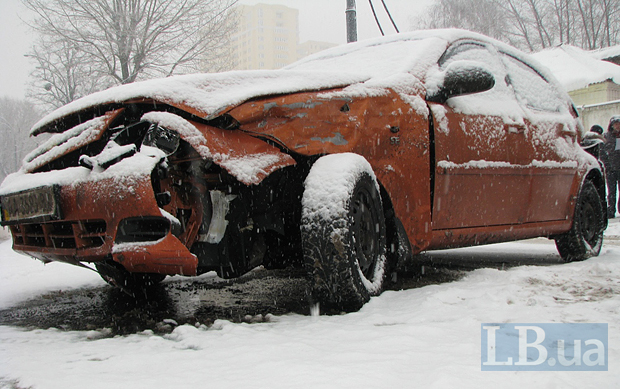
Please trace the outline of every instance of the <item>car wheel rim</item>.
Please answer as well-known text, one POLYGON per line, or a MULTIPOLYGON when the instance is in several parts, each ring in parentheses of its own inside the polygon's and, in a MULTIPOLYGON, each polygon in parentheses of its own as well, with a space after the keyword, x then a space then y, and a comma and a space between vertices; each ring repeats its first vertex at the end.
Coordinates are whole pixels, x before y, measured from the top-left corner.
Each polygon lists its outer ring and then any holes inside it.
POLYGON ((585 202, 581 209, 581 232, 583 237, 588 244, 592 245, 596 243, 597 231, 597 224, 594 207, 589 202, 585 202))
POLYGON ((372 195, 367 188, 362 188, 355 193, 352 203, 352 207, 353 223, 352 228, 354 243, 356 250, 356 257, 362 273, 367 279, 371 280, 377 260, 378 252, 379 232, 377 227, 379 222, 372 195))

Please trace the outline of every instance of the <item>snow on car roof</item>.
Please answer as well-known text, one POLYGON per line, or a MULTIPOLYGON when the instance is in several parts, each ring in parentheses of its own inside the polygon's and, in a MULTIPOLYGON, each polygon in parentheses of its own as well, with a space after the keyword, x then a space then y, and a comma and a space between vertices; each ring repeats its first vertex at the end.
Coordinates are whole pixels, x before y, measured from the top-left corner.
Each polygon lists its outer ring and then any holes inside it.
MULTIPOLYGON (((420 30, 361 41, 328 49, 304 58, 283 69, 304 69, 321 68, 325 70, 333 70, 342 69, 342 65, 349 65, 344 69, 355 69, 359 71, 365 71, 376 77, 386 77, 397 72, 411 73, 422 80, 429 65, 434 64, 449 45, 457 41, 468 39, 492 44, 500 50, 538 68, 540 64, 536 59, 509 45, 479 33, 460 29, 451 28, 447 29, 420 30)), ((542 69, 541 74, 547 78, 553 79, 552 75, 542 69)))
MULTIPOLYGON (((425 40, 435 40, 435 44, 443 44, 444 46, 457 40, 469 38, 484 41, 499 43, 493 39, 477 33, 465 30, 457 29, 437 29, 433 30, 421 30, 365 40, 335 47, 314 54, 306 57, 284 68, 287 69, 298 68, 302 65, 320 60, 326 60, 344 56, 367 49, 383 45, 400 42, 407 42, 425 40)), ((392 46, 395 51, 393 54, 401 58, 406 58, 412 54, 407 52, 399 51, 400 47, 396 46, 392 46)), ((385 58, 375 58, 370 54, 365 60, 372 62, 385 63, 385 58)), ((438 59, 423 53, 413 53, 419 58, 426 58, 432 61, 438 59)), ((356 63, 354 67, 365 66, 364 63, 356 63)))
MULTIPOLYGON (((281 70, 233 71, 222 73, 183 75, 134 83, 115 87, 83 97, 60 108, 47 115, 32 127, 31 136, 43 132, 56 121, 64 117, 95 106, 143 98, 151 99, 177 106, 188 107, 211 118, 227 108, 259 96, 335 88, 363 82, 373 78, 400 80, 393 75, 400 73, 409 73, 422 80, 428 67, 436 61, 450 43, 459 39, 469 38, 491 42, 508 50, 514 49, 479 34, 457 29, 439 30, 425 30, 368 40, 336 47, 306 58, 281 70)), ((381 83, 385 87, 398 86, 381 83)))
POLYGON ((531 55, 537 60, 549 68, 562 85, 569 91, 584 88, 589 85, 602 82, 607 80, 611 80, 617 84, 620 84, 620 66, 594 58, 591 53, 576 47, 568 45, 563 45, 558 47, 547 49, 531 55))

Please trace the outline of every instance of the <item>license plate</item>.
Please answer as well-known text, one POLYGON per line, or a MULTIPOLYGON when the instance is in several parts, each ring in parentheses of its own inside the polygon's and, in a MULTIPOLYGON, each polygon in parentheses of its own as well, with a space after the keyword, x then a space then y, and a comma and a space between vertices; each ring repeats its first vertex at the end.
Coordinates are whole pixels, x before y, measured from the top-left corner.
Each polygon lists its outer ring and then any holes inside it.
POLYGON ((36 222, 60 219, 59 197, 60 189, 58 186, 47 186, 10 194, 4 195, 0 198, 0 202, 2 211, 2 225, 14 224, 24 222, 36 222))

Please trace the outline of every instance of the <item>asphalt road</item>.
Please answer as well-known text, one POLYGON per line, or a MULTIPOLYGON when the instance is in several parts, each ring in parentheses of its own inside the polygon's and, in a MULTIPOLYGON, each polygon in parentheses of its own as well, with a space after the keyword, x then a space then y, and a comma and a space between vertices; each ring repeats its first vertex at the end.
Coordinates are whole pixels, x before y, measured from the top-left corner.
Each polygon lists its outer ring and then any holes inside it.
MULTIPOLYGON (((237 322, 260 322, 270 320, 270 315, 282 315, 290 313, 310 314, 310 305, 307 290, 308 286, 304 272, 298 269, 270 270, 259 268, 235 280, 223 280, 216 277, 184 278, 177 277, 169 280, 137 297, 131 297, 119 290, 108 286, 50 293, 0 312, 0 324, 34 328, 58 328, 66 330, 90 330, 108 328, 114 334, 129 334, 149 329, 159 333, 169 332, 177 325, 198 323, 208 325, 219 319, 237 322)), ((416 258, 420 266, 410 267, 416 272, 408 272, 406 268, 399 272, 389 289, 398 290, 416 288, 426 285, 449 282, 459 279, 470 271, 481 267, 504 268, 522 265, 548 266, 562 263, 560 257, 552 250, 543 254, 533 254, 527 250, 507 252, 479 248, 474 250, 468 249, 441 251, 421 254, 416 258)), ((537 243, 554 244, 544 238, 527 242, 537 243)))

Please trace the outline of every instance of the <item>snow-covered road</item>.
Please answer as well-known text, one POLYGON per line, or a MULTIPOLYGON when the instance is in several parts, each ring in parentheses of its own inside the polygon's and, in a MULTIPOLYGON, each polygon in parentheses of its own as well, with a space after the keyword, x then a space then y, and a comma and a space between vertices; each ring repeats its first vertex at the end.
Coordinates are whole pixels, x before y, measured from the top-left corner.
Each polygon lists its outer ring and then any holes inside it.
MULTIPOLYGON (((615 388, 620 385, 620 246, 620 224, 615 220, 606 233, 607 241, 600 256, 580 263, 559 264, 553 243, 540 240, 464 249, 474 257, 490 258, 515 251, 536 258, 552 258, 550 266, 521 266, 503 270, 484 268, 474 270, 458 281, 401 291, 388 291, 373 299, 358 312, 340 316, 312 316, 292 315, 272 317, 268 323, 249 324, 218 321, 210 327, 185 325, 177 327, 171 334, 159 335, 149 331, 127 336, 110 336, 106 329, 90 331, 33 330, 4 326, 0 328, 0 388, 68 389, 73 388, 231 388, 252 387, 289 388, 293 387, 326 388, 615 388), (550 323, 609 323, 609 372, 481 372, 481 322, 550 323)), ((13 253, 7 241, 0 244, 0 309, 53 290, 90 287, 102 284, 97 275, 81 269, 55 264, 45 266, 13 253)))

